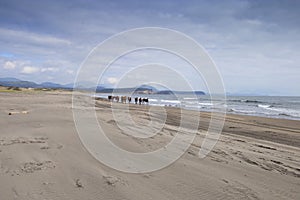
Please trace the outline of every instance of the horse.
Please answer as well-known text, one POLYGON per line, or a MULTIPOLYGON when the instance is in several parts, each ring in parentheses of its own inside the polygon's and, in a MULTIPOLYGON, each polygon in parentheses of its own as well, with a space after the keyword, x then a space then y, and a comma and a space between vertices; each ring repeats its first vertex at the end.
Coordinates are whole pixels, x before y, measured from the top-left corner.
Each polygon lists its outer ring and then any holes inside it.
POLYGON ((127 97, 125 96, 121 96, 121 103, 125 103, 126 105, 126 101, 127 97))
POLYGON ((114 101, 119 102, 119 96, 112 96, 112 101, 116 100, 114 101))
POLYGON ((143 103, 147 103, 148 104, 149 103, 149 99, 147 98, 143 98, 142 101, 143 103))

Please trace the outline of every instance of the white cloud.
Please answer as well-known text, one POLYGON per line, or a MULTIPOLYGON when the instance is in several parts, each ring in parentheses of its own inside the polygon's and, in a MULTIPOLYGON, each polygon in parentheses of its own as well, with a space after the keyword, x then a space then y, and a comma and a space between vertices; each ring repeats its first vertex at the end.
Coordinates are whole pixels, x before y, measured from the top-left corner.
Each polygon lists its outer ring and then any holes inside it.
POLYGON ((107 79, 108 83, 113 84, 117 83, 118 81, 118 79, 114 77, 108 77, 107 79))
POLYGON ((55 72, 59 71, 59 68, 49 67, 45 68, 43 68, 42 67, 41 72, 55 72))
POLYGON ((4 64, 3 68, 6 69, 15 69, 16 65, 16 63, 11 61, 6 61, 4 64))
POLYGON ((69 69, 65 71, 69 74, 74 74, 74 70, 71 70, 69 69))
POLYGON ((40 71, 40 69, 36 67, 29 66, 25 66, 25 68, 24 66, 21 72, 21 73, 26 74, 30 74, 35 73, 40 71))
POLYGON ((12 38, 14 38, 14 40, 26 41, 28 43, 38 44, 45 45, 69 45, 72 43, 71 42, 65 39, 55 37, 47 35, 34 33, 30 32, 23 31, 17 30, 8 29, 0 28, 0 34, 1 38, 8 40, 12 38))
POLYGON ((246 20, 247 23, 253 25, 262 25, 263 23, 259 20, 255 20, 250 19, 246 20))

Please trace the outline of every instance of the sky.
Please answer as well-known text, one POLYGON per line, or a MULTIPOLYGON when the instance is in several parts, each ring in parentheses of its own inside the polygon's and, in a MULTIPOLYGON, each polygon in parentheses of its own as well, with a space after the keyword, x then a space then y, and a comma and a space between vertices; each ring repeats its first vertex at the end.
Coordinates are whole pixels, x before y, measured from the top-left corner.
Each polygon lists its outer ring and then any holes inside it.
MULTIPOLYGON (((226 92, 230 94, 275 95, 300 95, 300 11, 300 1, 237 0, 221 1, 205 1, 197 0, 185 1, 173 0, 133 1, 73 0, 53 0, 49 1, 39 0, 0 0, 0 77, 11 77, 38 82, 39 83, 48 81, 65 84, 74 82, 78 70, 91 51, 100 43, 120 32, 136 28, 149 27, 160 27, 178 31, 192 38, 202 46, 212 59, 221 75, 226 92)), ((152 58, 153 63, 157 57, 164 56, 165 60, 171 57, 160 52, 142 51, 129 56, 123 63, 115 63, 101 79, 100 83, 109 86, 116 84, 122 75, 120 67, 129 68, 133 66, 135 59, 144 59, 146 54, 152 58)), ((180 70, 197 90, 205 90, 205 81, 193 76, 193 72, 184 67, 180 70)), ((169 75, 166 79, 171 83, 176 83, 177 77, 169 75)), ((174 62, 168 64, 180 68, 174 57, 174 62)), ((157 67, 153 67, 153 71, 157 73, 157 67)))

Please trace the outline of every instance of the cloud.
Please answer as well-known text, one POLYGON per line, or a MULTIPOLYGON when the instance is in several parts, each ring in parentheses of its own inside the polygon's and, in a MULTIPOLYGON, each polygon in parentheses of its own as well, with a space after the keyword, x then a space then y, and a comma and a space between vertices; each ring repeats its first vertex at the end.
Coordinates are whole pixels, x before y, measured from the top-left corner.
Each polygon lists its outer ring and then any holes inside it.
POLYGON ((114 77, 108 77, 107 80, 108 83, 111 84, 116 84, 118 81, 118 79, 114 77))
POLYGON ((50 35, 40 34, 35 33, 26 31, 16 30, 1 28, 0 29, 0 36, 4 39, 14 38, 16 40, 25 41, 28 43, 43 45, 69 45, 72 43, 71 42, 65 39, 55 37, 50 35))
POLYGON ((31 66, 25 66, 25 68, 24 66, 21 72, 21 73, 26 74, 31 74, 39 72, 41 70, 39 68, 31 66))
POLYGON ((74 70, 71 70, 69 69, 65 71, 69 74, 74 74, 74 70))
POLYGON ((16 65, 16 63, 11 61, 6 61, 4 64, 3 68, 6 69, 10 70, 15 69, 16 65))
POLYGON ((45 67, 47 68, 43 68, 39 71, 44 72, 55 72, 59 71, 59 68, 49 67, 45 67))
MULTIPOLYGON (((77 69, 92 49, 101 42, 114 34, 133 28, 149 26, 154 26, 175 29, 188 35, 204 46, 221 71, 228 90, 238 92, 248 90, 258 91, 263 85, 271 90, 280 92, 284 90, 289 94, 300 95, 300 84, 292 84, 298 81, 300 74, 299 68, 300 58, 300 2, 291 0, 270 2, 266 1, 232 0, 217 2, 211 1, 193 0, 186 2, 178 0, 152 1, 145 2, 133 1, 121 1, 117 3, 106 0, 100 1, 91 1, 84 3, 80 0, 74 0, 71 5, 68 1, 37 1, 29 7, 27 2, 16 0, 2 0, 0 4, 0 43, 1 49, 0 56, 5 58, 0 64, 4 69, 4 63, 8 60, 16 59, 30 61, 23 64, 16 63, 15 68, 19 68, 23 71, 31 71, 22 69, 26 66, 34 66, 40 69, 33 72, 42 72, 39 76, 27 74, 28 79, 35 81, 41 80, 56 71, 52 68, 58 68, 60 73, 56 73, 53 80, 60 83, 65 82, 72 82, 77 69), (11 53, 14 57, 9 57, 5 52, 11 53)), ((1 75, 10 76, 18 70, 3 70, 1 75)), ((108 78, 118 77, 114 74, 108 74, 103 80, 108 82, 108 78)), ((109 80, 115 83, 114 79, 109 80)))

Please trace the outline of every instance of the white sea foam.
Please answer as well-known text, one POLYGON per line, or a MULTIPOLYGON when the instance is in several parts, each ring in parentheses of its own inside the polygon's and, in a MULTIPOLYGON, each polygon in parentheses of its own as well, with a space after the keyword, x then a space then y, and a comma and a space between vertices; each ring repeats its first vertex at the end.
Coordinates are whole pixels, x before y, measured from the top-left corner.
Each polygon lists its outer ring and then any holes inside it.
POLYGON ((198 102, 199 105, 206 106, 213 106, 214 104, 213 103, 205 102, 198 102))
POLYGON ((261 108, 267 108, 265 109, 270 108, 272 107, 272 105, 268 105, 258 104, 257 106, 261 108))
MULTIPOLYGON (((200 96, 197 98, 187 96, 179 96, 177 100, 171 95, 142 95, 142 97, 149 98, 149 104, 156 106, 164 106, 181 107, 187 109, 199 110, 208 111, 215 111, 219 108, 226 108, 227 112, 246 115, 264 116, 267 117, 284 118, 300 120, 300 97, 237 97, 229 97, 226 106, 220 102, 211 100, 209 96, 200 96)), ((107 94, 96 94, 95 96, 107 98, 107 94)))
POLYGON ((161 102, 166 103, 176 104, 180 104, 182 102, 178 100, 162 100, 164 99, 160 100, 161 102))
POLYGON ((186 100, 197 100, 197 98, 193 98, 192 98, 187 97, 182 99, 186 100))

